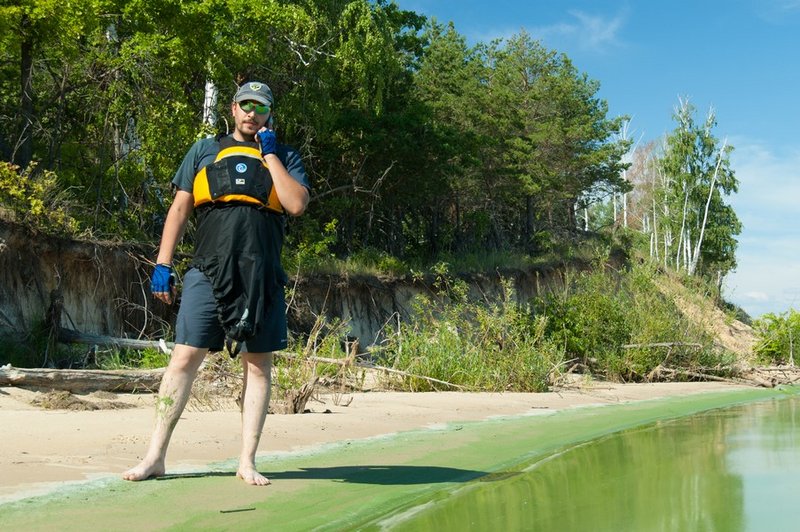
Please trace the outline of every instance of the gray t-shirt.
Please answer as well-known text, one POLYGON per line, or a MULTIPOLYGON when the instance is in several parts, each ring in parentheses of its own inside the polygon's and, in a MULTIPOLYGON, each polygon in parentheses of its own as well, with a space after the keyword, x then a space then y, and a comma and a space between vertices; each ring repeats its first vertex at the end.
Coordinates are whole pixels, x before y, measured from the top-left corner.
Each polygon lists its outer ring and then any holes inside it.
MULTIPOLYGON (((172 180, 174 186, 181 190, 192 193, 194 180, 197 173, 206 166, 213 163, 220 149, 220 145, 217 138, 206 138, 195 142, 187 153, 172 180)), ((276 145, 276 154, 284 165, 290 176, 303 186, 310 190, 310 183, 299 153, 291 147, 281 144, 276 145)), ((254 143, 241 143, 248 145, 254 145, 254 143)))

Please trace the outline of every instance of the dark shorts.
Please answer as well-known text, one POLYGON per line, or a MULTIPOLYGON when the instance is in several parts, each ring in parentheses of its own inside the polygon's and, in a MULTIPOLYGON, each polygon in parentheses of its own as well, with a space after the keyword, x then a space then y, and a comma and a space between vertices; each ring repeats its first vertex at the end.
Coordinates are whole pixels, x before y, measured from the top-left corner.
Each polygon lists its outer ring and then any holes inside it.
MULTIPOLYGON (((183 279, 182 297, 176 323, 176 343, 202 348, 207 348, 211 351, 221 351, 224 343, 224 331, 219 321, 214 297, 210 280, 199 270, 192 268, 185 275, 183 279)), ((276 351, 287 347, 287 324, 284 293, 282 289, 272 296, 270 305, 256 335, 243 344, 241 351, 255 353, 276 351)))

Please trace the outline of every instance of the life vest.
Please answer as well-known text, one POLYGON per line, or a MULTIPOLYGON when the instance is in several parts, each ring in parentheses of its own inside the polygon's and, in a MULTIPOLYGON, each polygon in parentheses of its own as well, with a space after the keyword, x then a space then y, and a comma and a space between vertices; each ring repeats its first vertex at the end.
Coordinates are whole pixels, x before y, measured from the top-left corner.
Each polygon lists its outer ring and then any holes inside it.
POLYGON ((280 203, 268 168, 258 148, 242 144, 232 144, 229 136, 220 140, 220 150, 214 162, 201 169, 195 176, 193 187, 194 207, 218 203, 238 203, 252 205, 263 208, 275 213, 284 214, 284 209, 280 203))

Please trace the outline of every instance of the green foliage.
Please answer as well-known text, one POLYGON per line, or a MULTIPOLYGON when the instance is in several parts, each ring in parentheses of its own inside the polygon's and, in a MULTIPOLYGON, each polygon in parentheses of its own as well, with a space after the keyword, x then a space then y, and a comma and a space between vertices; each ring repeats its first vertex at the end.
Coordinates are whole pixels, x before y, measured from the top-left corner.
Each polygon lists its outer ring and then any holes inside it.
POLYGON ((149 348, 141 351, 141 361, 138 367, 147 368, 162 368, 167 366, 170 359, 170 355, 156 348, 149 348))
POLYGON ((229 98, 238 83, 252 78, 268 80, 277 97, 276 113, 280 140, 300 147, 315 188, 316 201, 306 217, 325 237, 305 231, 293 241, 304 246, 298 261, 320 261, 329 250, 340 256, 371 249, 399 259, 380 267, 400 271, 405 264, 462 252, 531 250, 573 227, 570 202, 596 189, 621 188, 617 173, 622 145, 611 137, 620 121, 606 118, 606 104, 596 96, 598 84, 577 71, 566 56, 547 49, 524 33, 501 42, 470 47, 453 26, 443 27, 390 1, 346 0, 341 2, 212 0, 177 2, 97 0, 64 3, 27 0, 0 10, 0 157, 24 168, 36 161, 42 170, 57 171, 64 189, 74 189, 88 229, 96 235, 132 239, 153 238, 167 209, 168 181, 192 141, 214 130, 200 119, 206 81, 220 88, 215 113, 222 119, 230 115, 229 98), (335 242, 329 242, 323 227, 337 219, 335 242), (21 94, 19 80, 27 79, 31 88, 21 94))
POLYGON ((576 359, 594 372, 607 378, 638 381, 643 379, 660 364, 675 365, 679 367, 711 367, 724 362, 724 356, 713 352, 711 339, 697 326, 691 323, 662 292, 656 284, 657 275, 652 268, 643 265, 626 272, 607 273, 602 271, 575 274, 566 278, 562 289, 545 296, 536 302, 537 313, 548 318, 546 331, 549 338, 563 346, 569 359, 576 359), (701 349, 679 346, 668 350, 651 345, 660 343, 678 344, 697 343, 702 345, 701 349))
POLYGON ((50 171, 36 172, 36 165, 29 165, 23 172, 15 165, 0 161, 0 210, 4 211, 15 221, 46 232, 75 235, 79 232, 80 226, 78 221, 70 215, 70 208, 76 203, 69 193, 63 189, 55 173, 50 171))
MULTIPOLYGON (((421 296, 416 300, 412 319, 400 325, 400 330, 390 332, 387 343, 381 353, 381 362, 413 375, 422 375, 474 390, 488 390, 545 391, 561 361, 561 351, 544 338, 545 319, 535 318, 515 302, 510 282, 504 282, 503 292, 491 301, 469 301, 465 284, 447 276, 446 268, 441 266, 436 299, 421 296)), ((449 386, 410 376, 399 385, 410 390, 450 389, 449 386)))
POLYGON ((386 275, 394 277, 401 277, 411 272, 409 266, 398 258, 389 254, 385 251, 370 247, 355 252, 349 256, 343 266, 346 271, 365 274, 386 275))
POLYGON ((611 281, 603 272, 591 274, 579 274, 575 280, 566 279, 564 289, 545 296, 539 305, 538 313, 548 317, 548 334, 560 345, 564 345, 567 357, 577 357, 586 365, 590 359, 596 359, 601 366, 609 370, 613 377, 617 377, 621 369, 622 345, 628 343, 631 331, 625 310, 625 303, 617 294, 617 290, 607 290, 614 287, 611 281))
POLYGON ((123 349, 114 348, 102 351, 96 353, 96 363, 99 368, 108 370, 119 369, 128 369, 132 368, 141 369, 152 369, 163 368, 167 366, 170 359, 170 355, 156 348, 148 348, 140 350, 134 349, 123 349))
POLYGON ((768 313, 753 322, 753 326, 758 338, 754 351, 761 361, 770 364, 795 364, 794 355, 797 350, 797 344, 800 337, 800 313, 791 308, 789 311, 780 314, 768 313))
POLYGON ((330 249, 336 240, 336 230, 337 220, 333 220, 325 224, 322 231, 318 231, 315 223, 311 219, 301 219, 293 225, 290 235, 293 245, 284 248, 283 264, 287 271, 305 271, 322 269, 333 260, 334 256, 330 249))

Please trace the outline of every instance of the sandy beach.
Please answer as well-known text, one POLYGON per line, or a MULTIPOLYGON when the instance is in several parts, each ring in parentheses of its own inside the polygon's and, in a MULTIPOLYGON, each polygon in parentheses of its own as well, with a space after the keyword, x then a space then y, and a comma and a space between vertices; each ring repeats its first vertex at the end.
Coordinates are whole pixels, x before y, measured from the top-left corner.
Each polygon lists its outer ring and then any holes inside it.
MULTIPOLYGON (((590 382, 577 387, 536 394, 522 393, 466 393, 448 392, 426 393, 370 392, 342 395, 323 395, 308 402, 309 413, 294 415, 269 415, 259 451, 259 457, 272 453, 305 450, 327 443, 364 438, 422 428, 430 425, 592 405, 612 404, 743 388, 726 383, 689 383, 621 384, 590 382)), ((3 428, 2 449, 0 456, 0 503, 52 491, 64 483, 116 476, 139 461, 145 450, 153 421, 153 395, 82 396, 84 400, 108 406, 110 401, 116 407, 89 411, 47 410, 33 404, 40 395, 24 388, 0 387, 0 424, 3 428)), ((229 405, 216 405, 214 410, 203 404, 191 402, 175 432, 168 456, 167 473, 199 470, 208 464, 236 458, 239 450, 239 414, 231 400, 229 405)))

